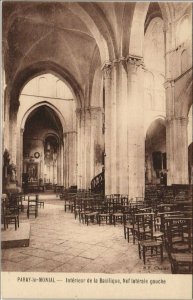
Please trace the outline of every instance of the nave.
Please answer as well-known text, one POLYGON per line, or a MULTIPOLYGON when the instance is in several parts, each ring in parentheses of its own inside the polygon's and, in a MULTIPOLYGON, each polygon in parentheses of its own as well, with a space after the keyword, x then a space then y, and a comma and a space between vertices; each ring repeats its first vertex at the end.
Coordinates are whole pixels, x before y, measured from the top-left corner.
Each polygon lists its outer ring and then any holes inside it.
MULTIPOLYGON (((121 219, 121 214, 119 209, 115 225, 112 221, 108 222, 103 218, 99 225, 96 215, 100 216, 102 211, 96 209, 102 206, 102 198, 95 201, 91 200, 91 195, 86 198, 77 194, 67 193, 66 192, 61 194, 47 193, 38 194, 39 201, 44 203, 44 207, 39 207, 37 216, 33 215, 28 218, 27 215, 29 197, 33 198, 35 194, 25 195, 25 199, 22 203, 23 208, 20 213, 20 227, 15 230, 13 225, 9 224, 6 234, 15 231, 16 236, 24 224, 29 222, 31 226, 29 247, 22 247, 2 250, 2 271, 51 272, 112 273, 161 273, 172 274, 171 259, 169 257, 167 236, 164 237, 163 258, 162 262, 159 254, 152 256, 147 256, 145 262, 139 258, 138 249, 139 244, 142 239, 135 231, 136 236, 135 245, 133 240, 134 234, 131 230, 128 237, 124 238, 124 231, 127 227, 129 218, 132 214, 125 211, 123 215, 129 217, 126 219, 121 219), (80 208, 80 202, 86 203, 86 208, 80 208), (89 215, 90 217, 88 224, 86 223, 84 218, 89 215), (89 205, 90 213, 88 210, 89 205)), ((135 205, 136 216, 152 216, 150 210, 138 201, 138 204, 132 201, 130 208, 135 205)), ((161 212, 156 216, 163 216, 164 209, 166 209, 165 216, 171 216, 172 212, 167 209, 172 206, 165 204, 165 208, 160 207, 161 212)), ((179 247, 185 246, 188 253, 187 242, 187 231, 186 229, 184 242, 179 244, 179 247)), ((174 217, 176 217, 183 222, 186 218, 176 210, 174 217)), ((178 272, 188 272, 187 264, 179 268, 178 272)), ((111 215, 116 215, 117 200, 111 215)), ((122 206, 126 208, 126 203, 122 206)), ((156 222, 158 227, 158 217, 156 222)), ((183 223, 185 228, 187 223, 183 223)))

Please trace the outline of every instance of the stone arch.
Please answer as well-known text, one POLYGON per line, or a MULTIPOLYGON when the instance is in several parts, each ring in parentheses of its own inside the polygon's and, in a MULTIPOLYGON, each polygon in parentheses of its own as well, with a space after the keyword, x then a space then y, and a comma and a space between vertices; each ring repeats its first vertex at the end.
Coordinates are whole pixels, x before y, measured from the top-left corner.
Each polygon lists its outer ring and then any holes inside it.
POLYGON ((192 27, 192 22, 189 14, 184 14, 180 19, 177 24, 176 33, 176 41, 177 45, 179 45, 186 41, 185 40, 189 38, 190 39, 192 35, 191 33, 192 27))
POLYGON ((83 3, 79 2, 81 3, 69 3, 69 9, 81 19, 89 29, 91 32, 99 48, 101 59, 102 64, 104 64, 110 60, 111 60, 116 57, 116 52, 115 41, 110 27, 102 11, 101 11, 99 5, 98 7, 96 3, 83 3))
POLYGON ((44 106, 46 106, 53 110, 58 118, 61 124, 61 125, 63 132, 63 133, 67 130, 67 126, 63 116, 59 110, 52 104, 46 101, 42 101, 34 105, 27 110, 23 117, 21 121, 20 128, 20 129, 24 130, 25 126, 25 124, 28 118, 33 111, 38 108, 44 106))
POLYGON ((91 95, 90 100, 91 98, 90 106, 99 107, 103 107, 103 83, 102 72, 100 68, 97 68, 94 74, 93 78, 93 82, 92 86, 91 95))
POLYGON ((149 120, 148 124, 147 122, 145 129, 144 127, 145 137, 147 134, 147 132, 149 128, 154 122, 159 120, 162 124, 165 124, 166 120, 166 117, 162 115, 157 115, 155 116, 149 120))
MULTIPOLYGON (((130 35, 128 43, 129 43, 129 54, 131 55, 135 55, 141 57, 143 57, 143 49, 144 29, 145 21, 149 6, 150 2, 136 2, 134 10, 132 20, 130 35)), ((165 26, 167 27, 167 23, 171 20, 171 15, 172 7, 170 3, 160 3, 159 1, 158 6, 159 4, 160 8, 165 26)))
POLYGON ((28 82, 33 78, 39 75, 47 73, 51 73, 55 75, 65 82, 71 90, 77 103, 77 107, 81 107, 83 102, 83 93, 79 85, 75 79, 71 76, 68 71, 62 68, 58 65, 53 62, 49 61, 40 61, 20 71, 15 77, 13 81, 13 85, 11 91, 10 100, 11 98, 10 109, 10 116, 13 114, 17 113, 17 112, 19 105, 19 96, 21 91, 26 84, 28 82))
POLYGON ((187 117, 191 106, 192 104, 192 71, 190 71, 191 75, 185 86, 185 87, 182 92, 180 98, 178 105, 176 105, 176 115, 178 116, 187 117))
MULTIPOLYGON (((64 3, 66 8, 79 18, 86 26, 90 31, 98 46, 102 63, 108 61, 114 57, 114 47, 113 43, 112 34, 110 34, 110 30, 107 25, 105 18, 98 13, 97 8, 93 3, 77 3, 73 2, 71 3, 64 3), (96 17, 99 18, 99 21, 96 20, 96 17)), ((15 20, 23 14, 24 14, 27 9, 34 6, 34 3, 25 3, 25 7, 23 8, 20 7, 9 16, 9 20, 6 24, 4 31, 4 35, 3 40, 6 42, 9 29, 13 24, 15 20)))
POLYGON ((60 111, 52 104, 46 101, 42 101, 42 102, 37 103, 29 108, 25 113, 21 121, 19 125, 18 123, 17 141, 17 146, 19 146, 18 148, 16 162, 17 160, 17 166, 18 180, 19 184, 21 184, 22 176, 21 178, 23 167, 24 169, 24 155, 23 157, 24 151, 24 131, 26 124, 26 123, 29 119, 31 115, 33 119, 33 113, 39 112, 37 111, 43 107, 49 109, 55 116, 54 120, 55 119, 58 125, 58 130, 57 134, 54 130, 50 129, 48 130, 50 131, 45 134, 47 135, 52 134, 50 135, 54 135, 57 137, 58 145, 62 145, 60 146, 63 147, 63 135, 67 128, 66 127, 66 123, 60 111))
POLYGON ((56 133, 51 132, 47 133, 44 137, 44 141, 43 139, 44 143, 45 141, 48 137, 54 137, 57 141, 59 144, 59 137, 56 133))
POLYGON ((187 49, 184 49, 181 53, 181 58, 180 56, 181 60, 181 74, 183 74, 188 68, 188 53, 187 49))
POLYGON ((131 31, 131 25, 133 17, 133 13, 136 5, 133 1, 133 3, 124 3, 123 17, 122 20, 122 28, 120 40, 120 53, 122 57, 127 57, 128 53, 129 53, 130 39, 127 38, 130 37, 131 31))
POLYGON ((148 127, 146 132, 145 143, 145 175, 146 183, 149 184, 166 184, 167 175, 166 174, 167 170, 166 159, 167 161, 166 154, 166 128, 165 119, 161 116, 154 118, 151 123, 148 127))

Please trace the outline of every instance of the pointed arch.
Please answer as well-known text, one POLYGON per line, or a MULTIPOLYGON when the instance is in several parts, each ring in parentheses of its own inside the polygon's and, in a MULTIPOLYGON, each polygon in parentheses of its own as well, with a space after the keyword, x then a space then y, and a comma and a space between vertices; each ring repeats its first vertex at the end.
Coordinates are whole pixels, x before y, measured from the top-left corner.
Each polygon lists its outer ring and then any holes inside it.
POLYGON ((21 92, 21 91, 26 84, 28 82, 33 78, 39 75, 47 73, 52 73, 66 83, 69 88, 71 89, 72 93, 73 94, 77 104, 77 107, 81 107, 83 102, 83 93, 81 88, 77 82, 68 71, 63 68, 55 63, 51 61, 41 61, 36 63, 35 63, 20 71, 14 78, 12 87, 11 92, 10 112, 10 116, 11 116, 16 113, 17 113, 19 105, 19 96, 21 92))
POLYGON ((63 116, 59 110, 52 104, 46 101, 41 101, 43 102, 39 102, 29 108, 24 115, 21 121, 20 128, 24 130, 26 122, 28 118, 34 110, 35 110, 43 106, 45 106, 49 108, 54 111, 55 115, 56 115, 60 122, 60 123, 63 133, 65 132, 67 128, 66 123, 63 116))
MULTIPOLYGON (((131 29, 128 44, 129 42, 129 53, 127 53, 127 54, 143 57, 143 47, 144 33, 144 29, 145 21, 150 3, 151 2, 136 2, 135 5, 132 18, 131 29)), ((171 20, 172 12, 173 11, 172 4, 168 3, 162 3, 158 2, 158 4, 160 8, 164 23, 165 27, 171 20)), ((130 21, 128 19, 128 27, 130 21)))

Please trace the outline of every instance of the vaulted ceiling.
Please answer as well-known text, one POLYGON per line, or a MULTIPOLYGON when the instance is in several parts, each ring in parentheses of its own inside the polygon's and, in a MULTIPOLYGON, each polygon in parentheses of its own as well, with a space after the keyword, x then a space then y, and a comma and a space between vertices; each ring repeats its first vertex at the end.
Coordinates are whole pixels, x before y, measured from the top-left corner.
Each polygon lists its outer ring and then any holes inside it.
MULTIPOLYGON (((88 90, 91 86, 95 71, 100 68, 108 60, 112 60, 123 56, 128 55, 130 32, 136 5, 134 2, 77 2, 31 2, 3 1, 3 40, 4 68, 6 76, 6 82, 16 82, 17 86, 21 85, 31 77, 37 75, 43 71, 54 71, 60 75, 66 77, 73 89, 78 91, 84 97, 90 93, 88 90), (63 73, 59 71, 63 69, 63 73)), ((156 9, 160 10, 157 4, 156 9)), ((16 91, 14 95, 18 96, 16 91)))

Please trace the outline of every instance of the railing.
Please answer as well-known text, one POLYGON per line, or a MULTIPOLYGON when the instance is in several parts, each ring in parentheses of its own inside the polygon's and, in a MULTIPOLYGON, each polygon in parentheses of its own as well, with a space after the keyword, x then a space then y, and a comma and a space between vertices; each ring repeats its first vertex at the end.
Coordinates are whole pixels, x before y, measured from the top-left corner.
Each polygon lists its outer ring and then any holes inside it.
POLYGON ((91 181, 91 191, 97 193, 104 193, 105 189, 105 182, 104 171, 94 177, 91 181))

